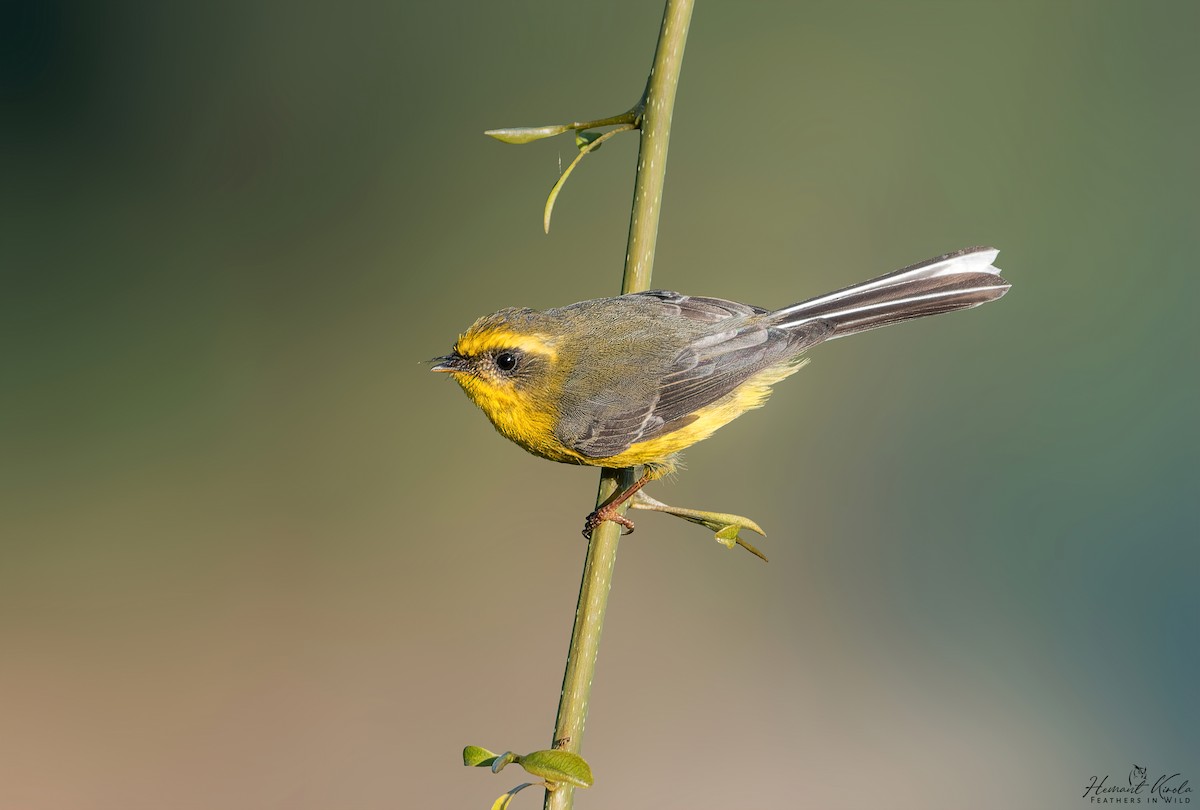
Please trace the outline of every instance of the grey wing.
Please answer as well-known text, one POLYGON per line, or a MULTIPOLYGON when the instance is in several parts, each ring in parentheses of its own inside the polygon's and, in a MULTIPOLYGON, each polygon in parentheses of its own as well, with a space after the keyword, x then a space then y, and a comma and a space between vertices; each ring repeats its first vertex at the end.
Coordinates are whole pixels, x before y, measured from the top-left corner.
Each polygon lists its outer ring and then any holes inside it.
POLYGON ((694 413, 729 393, 758 372, 798 356, 805 349, 826 339, 832 330, 828 324, 816 320, 799 329, 783 331, 750 316, 763 314, 765 310, 718 299, 690 297, 656 291, 644 295, 660 297, 673 315, 715 324, 685 345, 651 390, 640 392, 611 391, 602 395, 606 399, 584 403, 589 419, 583 424, 577 424, 572 436, 559 436, 567 445, 589 458, 604 458, 621 453, 631 445, 680 428, 695 420, 694 413), (729 329, 719 330, 720 321, 730 320, 729 329))
POLYGON ((658 300, 661 306, 663 317, 681 316, 692 321, 715 322, 739 316, 747 316, 767 313, 768 309, 726 300, 707 297, 684 295, 673 291, 661 290, 652 290, 627 296, 658 300))

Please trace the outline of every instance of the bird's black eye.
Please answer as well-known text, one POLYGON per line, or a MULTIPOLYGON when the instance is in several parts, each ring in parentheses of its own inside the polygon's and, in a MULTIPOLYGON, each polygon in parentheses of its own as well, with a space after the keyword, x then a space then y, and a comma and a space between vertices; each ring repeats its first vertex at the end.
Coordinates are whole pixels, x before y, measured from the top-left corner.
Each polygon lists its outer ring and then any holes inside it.
POLYGON ((502 372, 507 373, 513 371, 516 367, 518 363, 518 359, 516 353, 509 351, 502 351, 495 356, 495 363, 497 368, 502 372))

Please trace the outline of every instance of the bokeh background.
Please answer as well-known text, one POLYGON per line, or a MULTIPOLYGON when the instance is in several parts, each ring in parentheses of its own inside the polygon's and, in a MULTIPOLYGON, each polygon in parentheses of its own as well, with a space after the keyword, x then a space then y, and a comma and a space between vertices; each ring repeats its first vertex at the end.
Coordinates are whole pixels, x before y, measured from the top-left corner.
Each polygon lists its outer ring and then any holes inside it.
MULTIPOLYGON (((6 2, 0 27, 0 270, 3 274, 0 371, 0 809, 483 808, 520 778, 461 768, 463 744, 529 751, 549 744, 596 473, 539 461, 500 439, 452 383, 418 362, 443 352, 474 317, 507 305, 546 307, 617 291, 623 256, 637 139, 623 135, 586 160, 562 193, 550 236, 541 234, 541 202, 575 148, 567 138, 514 148, 483 138, 483 129, 603 116, 627 109, 643 87, 662 11, 659 2, 384 3, 59 3, 6 2)), ((1001 303, 824 346, 769 404, 688 453, 688 470, 652 493, 674 503, 748 513, 767 528, 768 566, 669 516, 645 515, 621 548, 584 749, 599 779, 579 807, 1074 808, 1093 774, 1124 785, 1132 763, 1200 782, 1197 285, 1199 6, 1191 2, 1005 2, 699 3, 683 66, 654 284, 779 306, 969 244, 996 244, 1013 290, 1001 303)))

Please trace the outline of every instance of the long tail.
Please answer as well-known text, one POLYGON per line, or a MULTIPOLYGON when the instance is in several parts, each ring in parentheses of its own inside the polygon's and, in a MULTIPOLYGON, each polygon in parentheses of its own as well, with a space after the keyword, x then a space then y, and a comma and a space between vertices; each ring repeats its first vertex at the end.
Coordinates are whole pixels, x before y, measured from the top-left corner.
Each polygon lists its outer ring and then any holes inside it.
POLYGON ((989 247, 973 247, 928 260, 874 279, 776 311, 770 317, 774 327, 788 329, 819 320, 831 324, 834 331, 825 339, 832 339, 915 318, 973 307, 1001 298, 1011 286, 992 264, 1000 251, 989 247))

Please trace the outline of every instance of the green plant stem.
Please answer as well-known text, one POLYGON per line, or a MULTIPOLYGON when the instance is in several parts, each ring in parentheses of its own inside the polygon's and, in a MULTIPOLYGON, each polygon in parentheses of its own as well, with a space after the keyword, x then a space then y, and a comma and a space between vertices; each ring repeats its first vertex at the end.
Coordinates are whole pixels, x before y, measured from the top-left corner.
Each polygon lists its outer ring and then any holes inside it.
MULTIPOLYGON (((641 123, 641 136, 622 293, 636 292, 649 289, 663 193, 672 113, 694 0, 667 0, 654 60, 646 91, 646 101, 641 123)), ((622 528, 609 520, 598 526, 589 542, 554 734, 553 746, 580 753, 603 622, 622 528)), ((632 485, 639 473, 638 469, 602 470, 597 498, 597 507, 621 489, 632 485)), ((569 810, 573 806, 574 788, 564 785, 546 793, 543 810, 569 810)))
POLYGON ((640 101, 639 104, 627 111, 619 115, 601 119, 585 122, 573 122, 567 125, 567 129, 577 131, 621 124, 632 124, 636 123, 640 114, 640 101))
POLYGON ((647 87, 645 107, 642 118, 639 155, 622 288, 622 293, 640 292, 649 288, 658 232, 658 227, 666 173, 666 163, 674 103, 694 0, 667 0, 656 52, 647 87))

